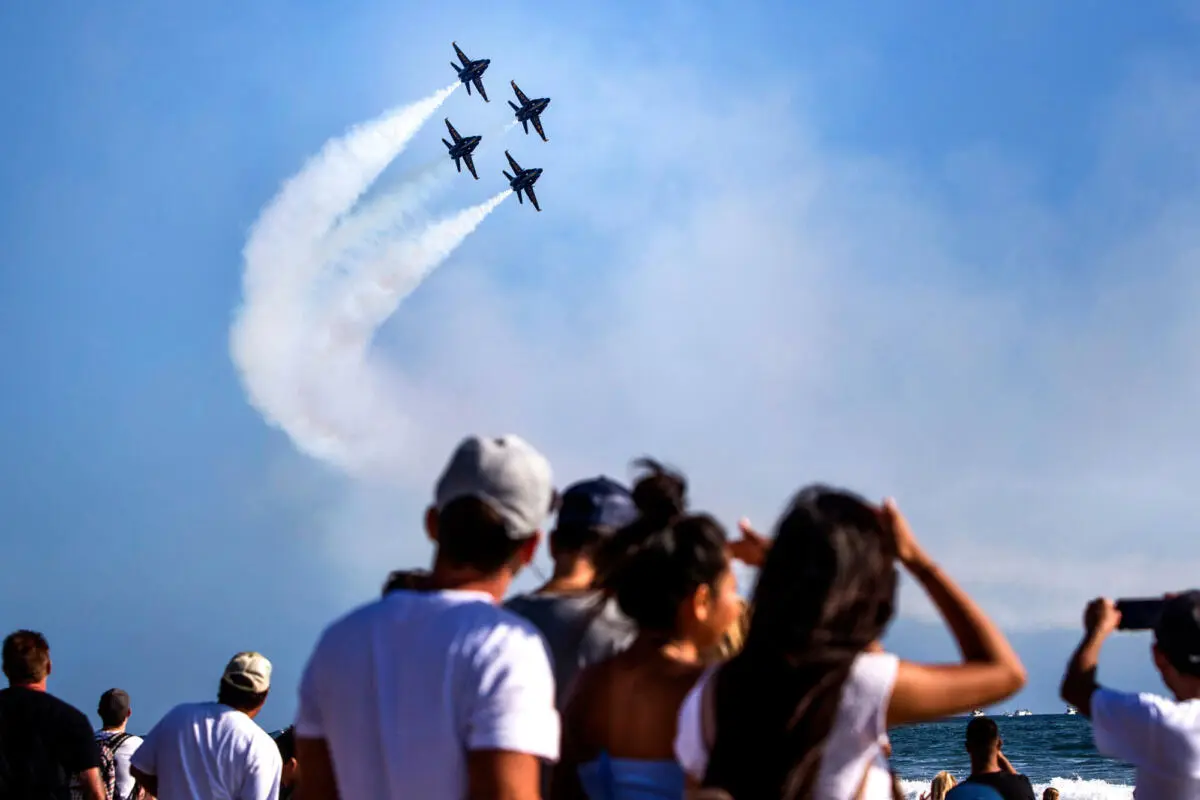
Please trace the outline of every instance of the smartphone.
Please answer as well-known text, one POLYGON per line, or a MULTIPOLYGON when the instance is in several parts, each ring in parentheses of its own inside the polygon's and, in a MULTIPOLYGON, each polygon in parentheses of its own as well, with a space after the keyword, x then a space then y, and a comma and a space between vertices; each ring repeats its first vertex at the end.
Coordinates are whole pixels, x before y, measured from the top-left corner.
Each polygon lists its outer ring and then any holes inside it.
POLYGON ((1122 615, 1118 628, 1122 630, 1151 630, 1155 628, 1161 616, 1164 603, 1163 598, 1144 598, 1140 599, 1120 599, 1116 601, 1116 606, 1122 615))

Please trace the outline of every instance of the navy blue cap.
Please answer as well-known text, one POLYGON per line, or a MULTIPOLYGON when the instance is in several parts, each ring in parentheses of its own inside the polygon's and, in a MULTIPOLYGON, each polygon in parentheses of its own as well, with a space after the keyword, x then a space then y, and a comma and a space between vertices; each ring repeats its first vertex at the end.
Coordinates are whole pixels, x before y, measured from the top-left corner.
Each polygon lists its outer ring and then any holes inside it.
POLYGON ((604 476, 578 482, 566 488, 562 495, 556 523, 556 527, 571 526, 617 530, 637 519, 638 511, 629 490, 619 483, 604 476))

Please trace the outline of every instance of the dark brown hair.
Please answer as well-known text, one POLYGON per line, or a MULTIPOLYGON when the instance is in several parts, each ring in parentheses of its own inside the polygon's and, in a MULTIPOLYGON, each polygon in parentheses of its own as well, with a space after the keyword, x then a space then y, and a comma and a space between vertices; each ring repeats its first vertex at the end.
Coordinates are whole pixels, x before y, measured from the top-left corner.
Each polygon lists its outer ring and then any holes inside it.
POLYGON ((528 541, 528 537, 514 538, 510 536, 502 518, 496 510, 479 498, 467 496, 450 501, 438 514, 438 557, 453 565, 472 568, 484 574, 494 574, 512 564, 522 546, 528 541))
POLYGON ((798 493, 781 520, 752 601, 754 612, 742 651, 716 673, 714 690, 716 737, 703 785, 724 790, 739 799, 765 797, 799 800, 811 797, 845 682, 855 658, 882 635, 893 614, 897 578, 891 541, 883 530, 875 509, 851 493, 815 485, 798 493))
POLYGON ((252 692, 247 689, 235 686, 221 679, 219 686, 217 702, 243 712, 250 712, 264 705, 270 691, 258 692, 252 692))
POLYGON ((3 644, 2 661, 4 674, 13 684, 23 684, 36 683, 46 678, 49 673, 50 663, 49 644, 41 633, 28 630, 19 630, 6 637, 3 644))

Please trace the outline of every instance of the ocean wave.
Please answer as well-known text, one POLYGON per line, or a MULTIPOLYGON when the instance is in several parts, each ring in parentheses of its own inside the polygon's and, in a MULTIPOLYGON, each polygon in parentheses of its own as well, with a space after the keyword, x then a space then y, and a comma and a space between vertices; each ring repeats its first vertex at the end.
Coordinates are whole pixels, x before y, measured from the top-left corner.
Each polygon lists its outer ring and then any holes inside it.
MULTIPOLYGON (((1044 790, 1049 787, 1058 789, 1062 800, 1130 800, 1133 796, 1133 786, 1109 783, 1102 780, 1091 780, 1055 777, 1048 783, 1034 784, 1035 796, 1040 798, 1044 790)), ((929 790, 929 781, 900 780, 906 800, 919 800, 921 794, 929 790)))

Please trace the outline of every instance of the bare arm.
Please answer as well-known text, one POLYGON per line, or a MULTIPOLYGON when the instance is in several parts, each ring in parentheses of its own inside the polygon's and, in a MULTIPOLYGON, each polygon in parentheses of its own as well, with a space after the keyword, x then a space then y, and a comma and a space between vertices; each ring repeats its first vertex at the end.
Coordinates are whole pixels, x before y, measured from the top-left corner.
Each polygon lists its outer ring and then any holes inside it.
POLYGON ((143 772, 135 767, 131 766, 130 770, 132 776, 142 788, 157 798, 158 791, 157 780, 156 776, 143 772))
POLYGON ((468 753, 468 800, 540 800, 540 763, 537 757, 531 754, 497 750, 478 750, 468 753))
POLYGON ((1026 672, 1019 658, 1003 634, 981 609, 920 547, 896 507, 889 500, 882 513, 884 523, 895 535, 897 557, 934 603, 954 638, 962 655, 961 664, 933 665, 901 661, 888 711, 888 726, 934 720, 996 702, 1017 692, 1026 683, 1026 672))
POLYGON ((98 767, 93 767, 78 773, 78 782, 84 797, 88 800, 107 800, 107 794, 100 776, 100 771, 98 767))
POLYGON ((997 756, 997 761, 1000 771, 1011 774, 1017 774, 1017 770, 1013 766, 1004 753, 1000 752, 997 756))
POLYGON ((298 800, 339 800, 339 796, 331 758, 325 739, 296 738, 296 758, 303 770, 302 779, 297 783, 295 794, 298 800))
POLYGON ((1109 599, 1100 598, 1091 602, 1085 612, 1085 634, 1068 664, 1060 689, 1060 693, 1064 701, 1076 707, 1083 716, 1091 718, 1091 703, 1093 694, 1099 686, 1096 676, 1100 652, 1106 639, 1119 625, 1120 613, 1109 599))

